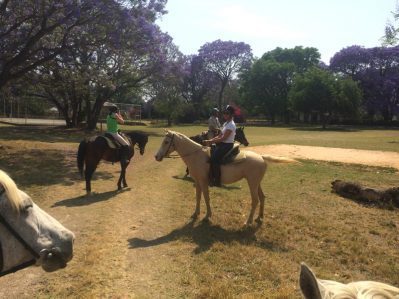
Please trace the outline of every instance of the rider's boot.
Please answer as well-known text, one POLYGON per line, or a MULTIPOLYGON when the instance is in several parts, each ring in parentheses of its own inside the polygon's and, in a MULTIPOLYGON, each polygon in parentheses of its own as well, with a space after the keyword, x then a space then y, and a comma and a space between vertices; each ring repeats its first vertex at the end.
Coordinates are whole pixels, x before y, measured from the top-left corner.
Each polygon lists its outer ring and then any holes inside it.
POLYGON ((210 168, 209 185, 212 186, 220 187, 221 185, 221 176, 220 165, 215 163, 211 163, 210 168))

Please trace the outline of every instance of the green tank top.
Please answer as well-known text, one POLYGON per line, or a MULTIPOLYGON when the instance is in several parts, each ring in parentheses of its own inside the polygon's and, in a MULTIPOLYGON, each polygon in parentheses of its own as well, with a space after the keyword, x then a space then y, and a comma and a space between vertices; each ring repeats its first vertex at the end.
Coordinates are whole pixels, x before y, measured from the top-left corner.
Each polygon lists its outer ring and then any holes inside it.
POLYGON ((114 115, 114 114, 110 115, 107 115, 107 120, 106 118, 107 124, 107 131, 111 133, 117 133, 118 131, 118 123, 114 115))

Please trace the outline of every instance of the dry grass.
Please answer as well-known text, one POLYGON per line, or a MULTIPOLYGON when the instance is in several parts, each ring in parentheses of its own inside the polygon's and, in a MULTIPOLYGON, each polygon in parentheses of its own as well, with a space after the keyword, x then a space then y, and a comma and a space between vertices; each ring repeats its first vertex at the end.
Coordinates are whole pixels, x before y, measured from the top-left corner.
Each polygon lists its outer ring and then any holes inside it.
MULTIPOLYGON (((14 131, 15 142, 8 136, 1 135, 0 168, 10 172, 21 188, 29 193, 37 203, 76 233, 75 257, 66 269, 49 274, 33 267, 0 279, 0 297, 36 298, 175 298, 179 297, 200 298, 300 298, 297 282, 300 262, 305 261, 322 278, 348 282, 352 280, 378 280, 399 286, 399 219, 397 210, 386 210, 363 206, 331 193, 330 183, 336 178, 359 181, 366 185, 382 187, 399 185, 398 174, 391 169, 309 161, 294 165, 270 165, 262 186, 266 194, 265 221, 261 227, 242 229, 250 204, 248 188, 244 181, 220 189, 211 189, 211 203, 214 215, 211 223, 190 222, 189 217, 194 209, 194 190, 191 181, 183 178, 185 167, 180 159, 167 159, 161 163, 155 162, 153 155, 161 142, 162 129, 150 127, 152 134, 144 157, 136 156, 128 171, 127 177, 130 188, 124 192, 115 192, 118 166, 102 163, 96 173, 92 188, 98 193, 89 198, 83 197, 84 185, 77 175, 75 163, 76 142, 83 136, 79 133, 40 133, 34 138, 27 132, 14 131)), ((255 139, 251 134, 252 128, 247 128, 248 139, 255 139)), ((185 127, 180 130, 190 132, 195 128, 185 127)), ((204 204, 200 215, 204 216, 204 204)), ((253 128, 256 134, 260 128, 253 128)))

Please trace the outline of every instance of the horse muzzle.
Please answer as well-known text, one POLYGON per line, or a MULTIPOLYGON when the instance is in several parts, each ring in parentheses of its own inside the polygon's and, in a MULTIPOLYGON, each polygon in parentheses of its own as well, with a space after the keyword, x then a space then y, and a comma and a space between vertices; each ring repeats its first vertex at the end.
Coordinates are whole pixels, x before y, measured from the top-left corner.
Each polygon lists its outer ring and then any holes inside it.
POLYGON ((59 246, 55 246, 51 248, 45 248, 40 251, 40 257, 37 264, 42 266, 43 270, 47 272, 52 272, 66 267, 67 263, 73 258, 73 250, 74 236, 72 233, 71 236, 62 242, 59 246))
POLYGON ((39 263, 42 267, 44 271, 48 272, 52 272, 66 267, 67 263, 72 259, 72 253, 68 254, 63 253, 59 247, 53 247, 55 248, 41 250, 40 255, 39 263))

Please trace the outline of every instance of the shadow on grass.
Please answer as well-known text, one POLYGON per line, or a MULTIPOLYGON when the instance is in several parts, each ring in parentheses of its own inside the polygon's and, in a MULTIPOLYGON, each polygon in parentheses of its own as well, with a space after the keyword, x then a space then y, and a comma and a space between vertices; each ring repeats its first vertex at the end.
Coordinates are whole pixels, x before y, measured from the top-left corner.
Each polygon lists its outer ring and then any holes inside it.
POLYGON ((19 139, 29 141, 56 142, 78 142, 82 140, 85 136, 85 132, 81 129, 68 129, 63 126, 59 127, 47 126, 13 126, 1 127, 0 125, 0 133, 1 139, 8 140, 14 140, 19 139))
POLYGON ((52 207, 62 206, 69 207, 87 206, 88 205, 104 201, 111 199, 118 194, 126 191, 130 191, 132 189, 128 188, 127 188, 120 191, 116 190, 106 192, 102 193, 91 193, 93 194, 88 196, 84 195, 80 196, 63 200, 57 202, 52 205, 52 207))
MULTIPOLYGON (((0 149, 0 168, 9 174, 18 185, 30 186, 34 185, 51 186, 49 185, 61 184, 65 186, 72 186, 77 182, 82 180, 76 165, 76 153, 73 151, 61 151, 52 149, 48 150, 44 149, 26 149, 19 151, 8 151, 6 147, 5 151, 0 149)), ((99 179, 108 180, 113 178, 112 174, 105 172, 98 171, 94 173, 93 179, 99 179)))
POLYGON ((213 225, 208 221, 201 221, 197 226, 193 220, 183 226, 172 231, 166 235, 150 240, 146 240, 138 238, 133 238, 128 240, 129 246, 130 249, 143 248, 155 246, 179 240, 195 243, 197 246, 193 252, 197 254, 207 251, 214 245, 212 244, 219 242, 225 244, 229 244, 237 242, 244 245, 254 245, 267 250, 281 252, 285 252, 288 250, 270 242, 257 239, 255 234, 260 227, 259 225, 245 229, 233 230, 225 229, 218 225, 213 225))
POLYGON ((42 185, 63 184, 67 186, 73 185, 76 181, 80 180, 80 176, 77 171, 74 153, 55 150, 31 149, 27 149, 20 151, 0 151, 0 168, 9 173, 12 178, 19 184, 22 184, 26 186, 33 185, 42 185))
MULTIPOLYGON (((175 176, 171 176, 175 179, 177 179, 190 182, 190 183, 194 183, 194 180, 189 176, 183 176, 173 175, 175 176)), ((236 190, 236 189, 240 190, 242 188, 237 186, 231 185, 222 185, 221 187, 217 187, 221 189, 232 190, 236 190)))
POLYGON ((332 126, 328 127, 328 125, 324 130, 322 127, 316 126, 303 126, 299 127, 295 127, 289 128, 292 130, 299 131, 303 131, 322 132, 359 132, 364 130, 362 129, 353 127, 337 126, 332 126))

